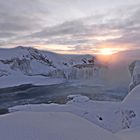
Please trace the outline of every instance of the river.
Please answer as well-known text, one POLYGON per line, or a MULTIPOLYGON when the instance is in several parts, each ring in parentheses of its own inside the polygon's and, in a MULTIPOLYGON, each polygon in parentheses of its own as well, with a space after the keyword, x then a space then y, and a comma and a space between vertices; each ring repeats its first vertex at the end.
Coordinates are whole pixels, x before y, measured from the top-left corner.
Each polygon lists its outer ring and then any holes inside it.
POLYGON ((95 85, 97 86, 85 85, 76 85, 71 82, 68 82, 64 83, 52 85, 35 86, 30 84, 17 86, 15 87, 4 88, 0 89, 0 108, 6 108, 18 105, 31 104, 52 103, 56 103, 63 104, 67 102, 67 96, 70 95, 80 94, 83 95, 88 96, 90 99, 98 101, 121 101, 127 94, 127 88, 125 87, 113 87, 101 86, 95 85))

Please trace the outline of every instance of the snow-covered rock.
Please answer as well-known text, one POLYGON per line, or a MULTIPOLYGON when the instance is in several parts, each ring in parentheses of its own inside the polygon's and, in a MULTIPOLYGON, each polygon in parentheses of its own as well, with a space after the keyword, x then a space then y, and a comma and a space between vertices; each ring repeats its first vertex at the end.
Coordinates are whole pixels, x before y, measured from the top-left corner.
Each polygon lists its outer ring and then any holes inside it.
POLYGON ((85 96, 77 95, 70 95, 66 98, 68 98, 68 100, 67 104, 71 104, 72 103, 73 105, 74 102, 78 103, 82 103, 90 101, 89 100, 89 98, 85 96))
POLYGON ((123 101, 120 105, 120 113, 122 116, 122 128, 126 129, 127 128, 132 128, 136 127, 140 125, 140 118, 139 120, 140 114, 140 108, 139 110, 140 102, 140 61, 136 61, 132 62, 129 66, 129 70, 131 74, 131 82, 129 87, 130 91, 123 101))
POLYGON ((139 120, 140 114, 140 108, 139 110, 140 102, 140 85, 137 86, 130 92, 129 93, 121 104, 121 110, 123 111, 124 115, 124 123, 127 128, 132 128, 136 127, 140 125, 140 118, 139 120))
POLYGON ((134 62, 130 64, 129 68, 131 75, 131 82, 129 87, 130 91, 135 87, 140 84, 140 61, 134 61, 134 62))
POLYGON ((121 110, 120 108, 122 115, 123 120, 122 118, 123 129, 124 128, 134 128, 140 125, 140 118, 139 120, 140 114, 140 108, 139 110, 140 102, 140 61, 134 61, 134 62, 130 64, 129 69, 129 70, 131 74, 131 82, 129 87, 130 89, 130 91, 126 97, 123 101, 120 106, 121 110))

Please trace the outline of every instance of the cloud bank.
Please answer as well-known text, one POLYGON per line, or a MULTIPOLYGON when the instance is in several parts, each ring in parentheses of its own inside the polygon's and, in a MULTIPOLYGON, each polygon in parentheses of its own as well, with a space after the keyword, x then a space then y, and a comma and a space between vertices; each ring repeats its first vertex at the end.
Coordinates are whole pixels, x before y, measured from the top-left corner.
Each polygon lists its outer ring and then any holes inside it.
POLYGON ((128 6, 120 1, 114 3, 114 7, 110 4, 109 0, 101 1, 105 6, 101 6, 99 2, 95 0, 94 2, 89 0, 85 3, 84 1, 81 2, 78 0, 74 3, 73 0, 69 1, 63 0, 62 1, 50 0, 45 1, 45 0, 9 0, 5 1, 0 1, 0 47, 13 47, 18 45, 37 46, 43 49, 48 49, 48 45, 53 47, 49 47, 49 49, 55 51, 65 53, 67 49, 71 53, 75 52, 84 53, 97 53, 102 48, 114 48, 114 50, 123 50, 127 49, 132 50, 139 49, 140 39, 139 40, 140 32, 140 1, 138 0, 134 2, 130 0, 128 2, 128 6), (117 7, 115 3, 119 5, 117 7), (119 4, 123 4, 120 7, 119 4), (60 48, 56 46, 60 46, 60 48))

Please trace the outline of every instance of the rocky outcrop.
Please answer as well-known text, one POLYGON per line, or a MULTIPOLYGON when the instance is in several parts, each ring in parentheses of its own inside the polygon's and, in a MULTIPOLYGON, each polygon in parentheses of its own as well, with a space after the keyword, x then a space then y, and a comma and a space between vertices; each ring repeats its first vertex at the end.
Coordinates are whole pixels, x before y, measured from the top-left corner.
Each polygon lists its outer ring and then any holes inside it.
POLYGON ((122 110, 120 111, 122 119, 121 121, 122 127, 122 129, 126 129, 131 127, 132 123, 133 120, 136 116, 135 112, 132 110, 128 110, 130 109, 126 110, 122 110))
POLYGON ((129 91, 130 91, 135 87, 140 84, 140 61, 138 60, 133 62, 132 62, 129 67, 130 75, 131 73, 131 82, 129 86, 129 91))
MULTIPOLYGON (((27 75, 30 73, 31 73, 31 71, 30 60, 29 60, 25 58, 21 59, 16 57, 14 58, 9 59, 11 60, 0 60, 0 62, 4 64, 8 64, 12 70, 16 71, 17 70, 21 71, 22 72, 27 75)), ((4 69, 3 72, 4 73, 6 73, 4 69)))
POLYGON ((4 76, 8 76, 8 71, 1 69, 0 70, 0 77, 4 76))
POLYGON ((52 60, 50 60, 47 56, 42 54, 36 49, 32 48, 28 48, 29 53, 30 55, 30 59, 34 59, 40 62, 40 63, 47 64, 49 66, 51 66, 55 68, 55 66, 53 64, 52 60))

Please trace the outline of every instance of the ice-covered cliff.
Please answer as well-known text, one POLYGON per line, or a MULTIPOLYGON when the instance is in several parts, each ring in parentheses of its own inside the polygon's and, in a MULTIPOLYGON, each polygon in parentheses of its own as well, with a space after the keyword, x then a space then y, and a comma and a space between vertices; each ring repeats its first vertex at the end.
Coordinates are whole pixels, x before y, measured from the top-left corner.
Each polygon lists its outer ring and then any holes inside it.
POLYGON ((129 88, 130 91, 135 87, 140 84, 140 60, 138 60, 133 62, 132 62, 129 67, 129 70, 131 74, 131 82, 129 88))
POLYGON ((139 60, 132 62, 129 66, 129 70, 131 74, 131 82, 129 86, 129 89, 130 91, 121 104, 121 105, 120 109, 122 114, 123 120, 122 118, 122 123, 125 129, 126 128, 134 128, 140 125, 140 118, 139 120, 140 114, 140 108, 139 110, 140 102, 140 61, 139 60))
POLYGON ((17 74, 29 76, 42 76, 54 78, 75 79, 93 79, 98 77, 100 72, 100 69, 104 68, 106 68, 95 61, 95 57, 90 55, 63 55, 50 52, 46 51, 41 51, 30 47, 26 47, 18 46, 20 47, 9 49, 0 49, 0 77, 3 77, 11 75, 17 75, 17 74))

